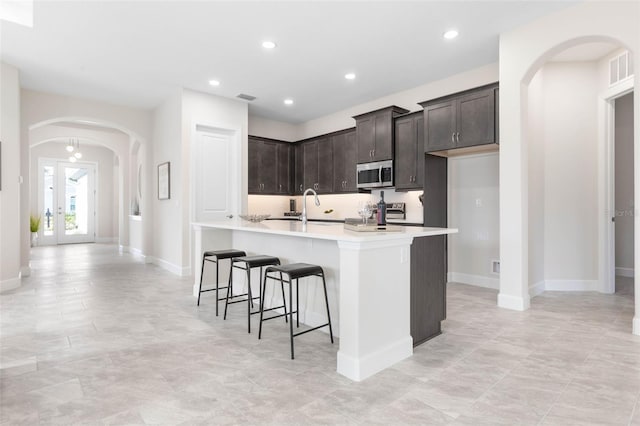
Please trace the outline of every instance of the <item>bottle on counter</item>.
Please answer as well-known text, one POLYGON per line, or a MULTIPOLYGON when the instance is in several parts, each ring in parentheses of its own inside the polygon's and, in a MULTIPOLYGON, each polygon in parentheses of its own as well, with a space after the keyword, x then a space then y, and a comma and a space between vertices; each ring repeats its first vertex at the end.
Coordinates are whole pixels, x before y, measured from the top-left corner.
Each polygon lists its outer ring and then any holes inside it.
POLYGON ((381 194, 381 198, 377 205, 377 222, 378 226, 382 226, 386 225, 386 204, 384 200, 384 191, 381 191, 380 196, 381 194))

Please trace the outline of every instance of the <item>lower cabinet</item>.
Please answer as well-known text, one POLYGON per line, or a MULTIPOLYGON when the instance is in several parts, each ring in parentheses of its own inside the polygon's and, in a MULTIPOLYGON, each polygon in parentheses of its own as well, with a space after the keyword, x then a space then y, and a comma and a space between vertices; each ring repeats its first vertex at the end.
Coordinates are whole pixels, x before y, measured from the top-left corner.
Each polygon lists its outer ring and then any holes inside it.
POLYGON ((441 321, 446 318, 446 235, 414 238, 411 248, 411 259, 410 268, 411 274, 410 327, 414 347, 442 333, 441 332, 441 321))

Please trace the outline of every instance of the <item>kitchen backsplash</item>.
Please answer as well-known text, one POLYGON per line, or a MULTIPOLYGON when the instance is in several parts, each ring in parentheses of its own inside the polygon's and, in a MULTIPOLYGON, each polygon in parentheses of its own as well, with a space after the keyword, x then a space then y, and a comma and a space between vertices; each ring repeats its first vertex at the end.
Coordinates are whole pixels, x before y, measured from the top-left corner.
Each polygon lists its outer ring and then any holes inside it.
MULTIPOLYGON (((377 204, 380 198, 380 190, 373 190, 371 194, 341 194, 319 195, 320 207, 315 206, 312 195, 307 198, 307 214, 309 219, 337 219, 342 220, 347 217, 358 218, 357 207, 359 202, 368 200, 377 204), (326 215, 326 210, 334 210, 326 215)), ((289 212, 289 199, 295 199, 297 204, 297 211, 302 212, 302 196, 295 196, 248 195, 248 214, 269 214, 273 217, 283 217, 285 212, 289 212)), ((418 197, 423 191, 396 192, 392 189, 384 189, 386 203, 400 202, 406 203, 406 222, 423 223, 423 209, 418 197)))

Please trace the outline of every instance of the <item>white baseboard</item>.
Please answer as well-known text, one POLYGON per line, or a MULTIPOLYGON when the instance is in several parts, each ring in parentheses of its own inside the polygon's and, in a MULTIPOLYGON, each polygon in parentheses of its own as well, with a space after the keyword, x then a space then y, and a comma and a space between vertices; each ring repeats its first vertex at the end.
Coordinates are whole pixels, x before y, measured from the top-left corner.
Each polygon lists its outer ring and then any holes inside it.
POLYGON ((524 311, 530 308, 530 299, 528 295, 525 297, 520 297, 498 293, 498 306, 502 308, 514 310, 519 311, 524 311))
POLYGON ((150 262, 176 275, 184 277, 191 275, 191 267, 187 266, 183 267, 178 265, 176 265, 163 259, 155 258, 157 257, 152 257, 150 262))
POLYGON ((30 266, 22 266, 20 270, 20 276, 21 278, 25 277, 29 277, 31 274, 31 270, 30 266))
POLYGON ((447 275, 447 281, 459 283, 498 290, 499 290, 500 286, 499 278, 495 278, 477 275, 467 274, 455 272, 449 272, 447 275))
POLYGON ((546 281, 542 280, 532 285, 530 285, 529 290, 529 294, 531 298, 532 298, 539 295, 545 291, 545 282, 546 281))
POLYGON ((119 245, 119 253, 128 253, 129 251, 129 246, 119 245))
POLYGON ((141 249, 130 247, 129 248, 129 253, 133 254, 133 255, 141 257, 145 260, 147 256, 143 253, 141 249))
POLYGON ((118 242, 118 238, 116 237, 96 237, 95 239, 95 243, 114 244, 118 242))
POLYGON ((5 280, 0 281, 0 292, 3 292, 15 289, 20 287, 21 285, 21 278, 19 277, 15 277, 17 278, 13 278, 5 280))
POLYGON ((413 354, 413 339, 410 336, 393 343, 384 348, 373 353, 362 356, 356 358, 350 355, 345 354, 344 351, 338 350, 337 359, 337 372, 354 381, 361 381, 392 365, 409 357, 413 354))
POLYGON ((632 324, 633 324, 632 329, 632 333, 635 335, 639 335, 640 337, 640 316, 636 315, 637 316, 634 316, 632 324))
POLYGON ((544 287, 545 291, 600 291, 600 286, 598 280, 544 280, 544 287))
POLYGON ((628 277, 632 278, 635 276, 633 268, 627 268, 617 267, 616 266, 615 271, 616 276, 628 277))

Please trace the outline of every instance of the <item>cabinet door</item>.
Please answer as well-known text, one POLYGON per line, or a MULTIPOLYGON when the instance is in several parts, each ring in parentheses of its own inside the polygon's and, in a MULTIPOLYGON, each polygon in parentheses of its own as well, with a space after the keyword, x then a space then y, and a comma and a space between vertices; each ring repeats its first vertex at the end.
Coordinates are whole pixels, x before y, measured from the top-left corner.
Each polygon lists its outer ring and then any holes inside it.
POLYGON ((376 120, 374 115, 363 117, 357 120, 356 127, 357 153, 357 162, 360 163, 373 162, 373 150, 375 145, 376 125, 376 120))
POLYGON ((455 146, 456 120, 456 100, 452 100, 444 102, 430 105, 424 107, 425 131, 425 152, 429 152, 453 149, 455 146))
POLYGON ((393 159, 393 121, 391 112, 380 113, 375 115, 375 141, 373 149, 373 161, 380 161, 393 159))
POLYGON ((253 138, 249 138, 248 143, 248 194, 255 194, 260 193, 259 168, 260 149, 261 141, 257 140, 253 138))
POLYGON ((290 171, 290 154, 291 146, 287 143, 282 143, 277 145, 277 183, 276 192, 279 194, 290 194, 290 184, 291 180, 290 171))
POLYGON ((458 99, 458 105, 457 130, 456 147, 465 147, 495 143, 495 94, 494 87, 469 94, 458 99))
POLYGON ((416 122, 413 117, 407 117, 396 120, 395 125, 396 160, 395 175, 395 187, 398 189, 409 189, 415 187, 414 179, 416 176, 416 138, 417 134, 416 127, 416 122))
POLYGON ((294 164, 295 173, 294 182, 294 188, 293 193, 298 195, 302 195, 304 188, 304 167, 303 148, 303 144, 296 144, 294 150, 295 155, 294 164))
POLYGON ((342 153, 344 160, 344 172, 343 174, 345 182, 344 192, 357 192, 356 172, 357 160, 357 155, 356 132, 352 131, 345 134, 345 139, 342 153))
POLYGON ((261 193, 270 194, 274 194, 278 191, 276 185, 277 179, 277 153, 278 143, 264 141, 260 150, 259 151, 260 158, 259 159, 259 173, 261 185, 261 193))
POLYGON ((333 181, 334 177, 333 168, 333 154, 332 145, 329 140, 329 138, 319 138, 317 141, 318 175, 317 181, 318 185, 315 189, 320 192, 325 193, 329 193, 333 192, 333 181))
POLYGON ((317 141, 309 141, 311 142, 306 142, 302 145, 303 153, 303 168, 304 172, 303 176, 303 191, 309 188, 316 189, 318 181, 318 146, 317 141))
POLYGON ((414 183, 414 189, 424 189, 424 174, 425 164, 424 160, 425 156, 424 149, 424 115, 421 115, 415 119, 416 135, 416 144, 415 146, 416 150, 415 155, 416 161, 416 165, 414 183))
POLYGON ((346 134, 339 134, 331 137, 330 141, 333 151, 333 170, 334 174, 333 185, 334 192, 338 193, 340 192, 344 192, 345 188, 345 173, 346 169, 345 162, 346 134))

